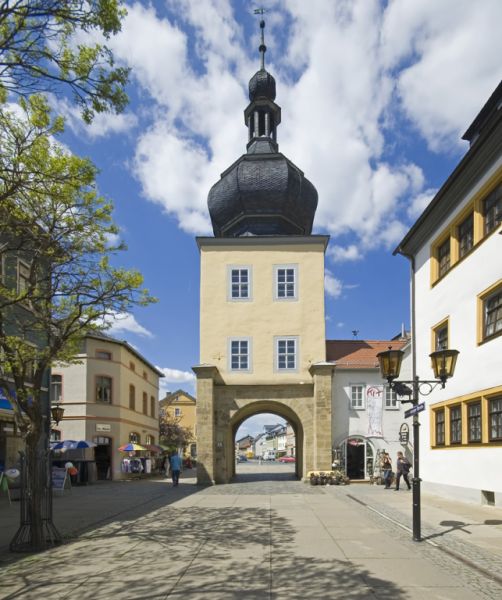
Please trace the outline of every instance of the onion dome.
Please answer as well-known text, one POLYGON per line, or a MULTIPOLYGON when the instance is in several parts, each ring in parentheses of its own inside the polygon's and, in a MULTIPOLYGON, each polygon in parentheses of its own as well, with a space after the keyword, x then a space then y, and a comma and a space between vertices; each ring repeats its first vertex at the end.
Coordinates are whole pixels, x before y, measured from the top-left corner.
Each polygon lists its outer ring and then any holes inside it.
POLYGON ((244 112, 245 123, 248 129, 247 153, 242 156, 222 174, 220 179, 211 189, 208 196, 208 206, 215 237, 235 237, 249 235, 311 235, 319 195, 312 183, 304 176, 303 172, 278 150, 277 137, 277 127, 281 121, 281 108, 275 103, 276 87, 274 78, 265 70, 264 57, 266 49, 263 32, 265 24, 263 19, 260 23, 262 37, 260 46, 261 68, 249 81, 249 93, 250 103, 244 112))
POLYGON ((249 82, 249 99, 251 102, 259 98, 266 98, 274 102, 276 95, 276 83, 274 77, 264 69, 261 69, 255 73, 249 82))

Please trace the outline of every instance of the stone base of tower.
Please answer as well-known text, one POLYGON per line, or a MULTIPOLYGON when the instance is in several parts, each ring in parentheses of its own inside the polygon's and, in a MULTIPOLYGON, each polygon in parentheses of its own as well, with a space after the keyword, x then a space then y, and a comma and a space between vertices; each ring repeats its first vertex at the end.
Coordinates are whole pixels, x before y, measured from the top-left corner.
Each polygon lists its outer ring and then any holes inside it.
POLYGON ((309 471, 326 471, 331 469, 331 386, 333 365, 322 363, 311 368, 312 381, 303 384, 251 385, 225 385, 216 367, 208 365, 194 366, 197 379, 197 479, 198 485, 210 485, 230 482, 235 474, 235 435, 242 422, 253 415, 263 413, 273 413, 287 420, 295 430, 296 444, 296 476, 303 480, 309 471))

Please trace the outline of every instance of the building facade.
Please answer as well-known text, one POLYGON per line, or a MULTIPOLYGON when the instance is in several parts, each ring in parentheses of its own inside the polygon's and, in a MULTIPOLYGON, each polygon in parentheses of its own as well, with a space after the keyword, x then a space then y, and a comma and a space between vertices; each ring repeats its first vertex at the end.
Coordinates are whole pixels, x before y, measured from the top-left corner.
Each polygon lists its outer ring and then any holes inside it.
POLYGON ((379 472, 380 457, 383 452, 388 452, 395 465, 396 453, 401 450, 412 463, 413 450, 410 435, 410 426, 404 418, 404 412, 407 405, 401 403, 401 399, 381 378, 377 354, 390 346, 394 349, 400 349, 405 352, 400 378, 409 380, 411 376, 411 341, 399 339, 386 341, 358 340, 327 340, 327 357, 335 365, 333 379, 332 412, 333 458, 351 480, 361 480, 370 479, 379 472))
POLYGON ((191 441, 186 447, 182 449, 183 454, 190 456, 192 458, 196 458, 197 454, 196 442, 197 438, 197 431, 196 416, 197 412, 196 399, 186 391, 180 389, 173 392, 168 392, 163 399, 160 400, 159 404, 161 417, 163 411, 172 419, 176 420, 181 427, 188 429, 191 433, 191 441))
POLYGON ((88 440, 96 444, 94 455, 98 479, 119 479, 123 477, 122 460, 126 455, 118 450, 120 446, 132 442, 142 445, 157 445, 159 440, 158 402, 159 378, 164 375, 126 342, 116 340, 106 335, 98 333, 86 336, 81 352, 77 356, 79 363, 68 365, 58 364, 53 367, 51 377, 51 399, 53 403, 60 402, 64 410, 64 418, 53 431, 53 436, 61 439, 88 440))
POLYGON ((502 352, 502 239, 501 234, 502 208, 502 86, 501 82, 463 137, 471 143, 469 149, 454 171, 396 250, 412 261, 412 313, 416 346, 416 372, 422 379, 432 379, 428 355, 434 350, 448 348, 460 350, 454 376, 443 389, 436 388, 427 399, 428 416, 421 421, 421 474, 426 490, 476 502, 502 505, 502 352))

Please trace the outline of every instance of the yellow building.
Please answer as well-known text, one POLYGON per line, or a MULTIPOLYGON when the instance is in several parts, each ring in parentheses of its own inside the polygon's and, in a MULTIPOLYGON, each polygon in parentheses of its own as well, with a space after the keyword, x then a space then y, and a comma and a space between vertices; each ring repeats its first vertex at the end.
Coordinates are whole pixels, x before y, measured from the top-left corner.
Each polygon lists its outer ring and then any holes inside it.
POLYGON ((197 437, 196 422, 196 399, 188 393, 180 389, 172 393, 168 392, 164 398, 160 400, 160 415, 164 411, 172 419, 176 419, 180 426, 190 430, 192 433, 192 442, 189 447, 184 449, 184 453, 188 454, 192 457, 196 457, 196 441, 197 437))
POLYGON ((122 460, 126 455, 118 450, 121 445, 133 442, 143 445, 158 444, 159 433, 158 412, 159 378, 164 375, 129 344, 100 333, 85 336, 81 352, 77 356, 79 364, 66 365, 58 364, 53 367, 51 377, 51 403, 61 402, 65 417, 53 431, 53 439, 74 440, 87 440, 95 443, 94 455, 97 479, 118 479, 122 477, 122 460))
POLYGON ((281 121, 281 109, 275 102, 275 80, 264 68, 265 46, 262 39, 260 50, 262 57, 261 68, 249 81, 250 103, 243 113, 248 133, 247 152, 225 171, 209 192, 208 206, 215 237, 197 237, 201 264, 200 287, 200 364, 194 367, 197 378, 198 483, 227 483, 235 473, 235 434, 241 423, 250 416, 264 412, 273 413, 287 420, 294 430, 297 446, 297 477, 305 477, 310 470, 328 470, 331 464, 331 397, 333 365, 326 362, 324 295, 324 257, 329 237, 311 234, 317 202, 317 191, 301 170, 278 150, 277 127, 281 121))

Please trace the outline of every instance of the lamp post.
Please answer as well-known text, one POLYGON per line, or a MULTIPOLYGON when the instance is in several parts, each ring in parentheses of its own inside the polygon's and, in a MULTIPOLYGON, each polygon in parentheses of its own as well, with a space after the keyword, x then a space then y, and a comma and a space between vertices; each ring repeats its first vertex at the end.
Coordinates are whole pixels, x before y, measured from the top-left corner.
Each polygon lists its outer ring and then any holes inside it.
POLYGON ((418 403, 420 395, 428 395, 439 385, 444 389, 447 379, 453 376, 458 354, 458 350, 439 350, 430 354, 435 380, 420 380, 417 374, 412 380, 402 381, 395 381, 399 376, 404 351, 394 350, 389 346, 389 350, 377 354, 382 377, 387 380, 391 388, 400 396, 409 396, 409 400, 402 400, 401 403, 411 403, 412 407, 407 416, 413 416, 413 469, 414 475, 412 479, 413 489, 413 509, 412 513, 413 525, 413 541, 421 541, 421 486, 419 456, 419 412, 425 408, 418 403))

